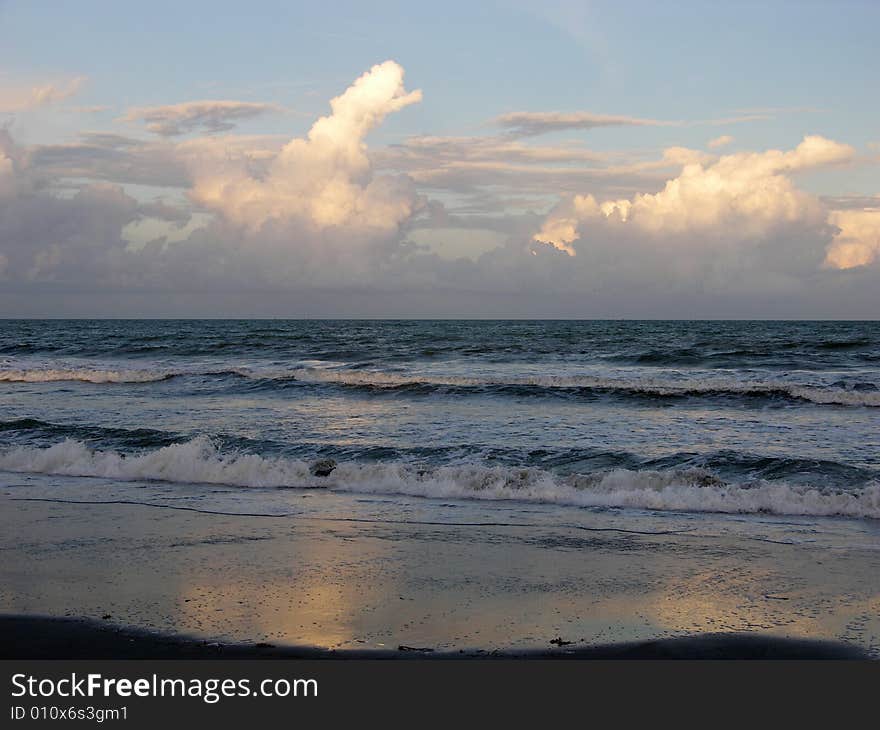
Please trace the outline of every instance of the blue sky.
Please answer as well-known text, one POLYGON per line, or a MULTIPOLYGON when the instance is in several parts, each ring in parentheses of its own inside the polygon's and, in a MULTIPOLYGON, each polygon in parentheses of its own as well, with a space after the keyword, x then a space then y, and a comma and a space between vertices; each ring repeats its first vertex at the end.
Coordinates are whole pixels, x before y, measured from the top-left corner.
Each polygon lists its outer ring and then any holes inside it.
MULTIPOLYGON (((406 90, 421 89, 422 99, 388 115, 366 135, 375 175, 386 169, 413 179, 415 194, 444 205, 484 217, 504 208, 512 216, 505 223, 452 225, 456 241, 413 221, 399 221, 403 239, 434 247, 441 257, 452 258, 474 241, 474 258, 511 236, 529 236, 523 215, 546 216, 555 202, 590 193, 599 199, 655 193, 680 170, 663 168, 637 182, 628 176, 592 187, 514 189, 508 178, 503 196, 493 176, 438 188, 424 182, 433 174, 378 159, 420 137, 502 139, 495 118, 511 112, 610 114, 664 124, 618 124, 586 129, 573 126, 518 140, 525 148, 573 146, 631 165, 659 159, 670 147, 708 152, 710 139, 733 138, 716 148, 726 154, 794 149, 806 135, 817 135, 853 148, 846 164, 806 165, 797 171, 797 190, 824 198, 874 197, 880 193, 880 168, 875 161, 880 141, 880 94, 876 94, 880 3, 874 2, 453 2, 331 2, 322 4, 290 2, 53 2, 0 0, 0 91, 82 79, 75 93, 49 106, 0 109, 0 115, 17 147, 48 157, 51 146, 76 144, 89 132, 107 132, 158 144, 131 111, 212 99, 264 103, 280 109, 241 118, 224 134, 285 139, 304 136, 317 117, 328 113, 328 103, 374 65, 391 58, 404 69, 406 90), (517 196, 535 201, 517 214, 504 206, 517 196), (475 200, 498 199, 479 212, 475 200)), ((186 234, 211 215, 221 217, 229 211, 195 205, 186 183, 163 188, 149 179, 142 186, 100 170, 95 178, 115 184, 141 204, 161 197, 194 213, 186 234)), ((121 236, 130 246, 167 232, 168 223, 140 213, 121 236)), ((57 187, 95 182, 53 167, 57 187)), ((217 130, 194 128, 171 142, 216 136, 217 130)), ((553 164, 577 166, 577 158, 553 164)), ((162 153, 181 155, 168 145, 162 153)))
MULTIPOLYGON (((71 73, 90 77, 80 103, 114 107, 183 101, 206 95, 274 101, 308 113, 324 112, 326 101, 372 64, 392 57, 405 67, 411 84, 426 90, 424 103, 404 117, 390 120, 382 135, 409 133, 453 134, 476 131, 487 118, 515 109, 591 110, 669 120, 723 118, 743 109, 822 108, 821 115, 780 114, 779 119, 738 129, 743 143, 782 144, 786 137, 810 131, 847 136, 855 145, 873 140, 880 125, 880 94, 876 94, 877 29, 880 25, 880 4, 867 0, 851 2, 568 2, 550 3, 459 2, 429 3, 393 2, 151 2, 147 4, 91 1, 65 2, 0 2, 0 63, 5 72, 40 77, 71 73)), ((712 132, 701 127, 687 132, 663 130, 639 141, 648 144, 682 143, 712 132)), ((306 118, 274 125, 280 131, 307 126, 306 118)), ((613 144, 622 136, 610 133, 596 143, 613 144)))

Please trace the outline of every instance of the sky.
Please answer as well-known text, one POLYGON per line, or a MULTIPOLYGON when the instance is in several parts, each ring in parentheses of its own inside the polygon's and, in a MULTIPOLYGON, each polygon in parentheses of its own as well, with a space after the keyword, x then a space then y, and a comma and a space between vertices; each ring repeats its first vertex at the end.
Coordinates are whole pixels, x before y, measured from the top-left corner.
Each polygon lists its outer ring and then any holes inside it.
POLYGON ((150 2, 0 0, 0 317, 269 317, 880 318, 880 95, 878 91, 880 4, 872 0, 833 2, 443 2, 150 2))

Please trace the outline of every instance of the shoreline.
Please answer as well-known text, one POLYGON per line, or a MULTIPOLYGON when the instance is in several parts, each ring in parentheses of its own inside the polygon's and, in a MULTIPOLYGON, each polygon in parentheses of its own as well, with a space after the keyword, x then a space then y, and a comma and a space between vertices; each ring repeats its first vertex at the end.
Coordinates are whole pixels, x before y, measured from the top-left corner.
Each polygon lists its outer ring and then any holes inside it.
POLYGON ((272 517, 209 511, 218 501, 235 499, 237 492, 169 491, 162 485, 55 479, 7 487, 0 496, 0 547, 7 558, 0 568, 0 646, 6 657, 195 658, 276 656, 286 658, 476 658, 488 656, 535 658, 879 658, 880 554, 873 548, 871 527, 843 522, 826 523, 598 512, 560 513, 559 509, 405 500, 372 499, 343 494, 272 494, 285 514, 272 517), (76 497, 75 501, 17 501, 21 488, 36 496, 76 497))
POLYGON ((226 643, 190 636, 165 633, 82 618, 0 614, 0 660, 144 660, 149 659, 192 660, 230 659, 359 660, 495 660, 506 659, 529 660, 871 660, 870 655, 858 647, 841 642, 789 638, 751 633, 703 634, 676 638, 545 649, 462 649, 455 651, 401 645, 396 649, 335 649, 267 643, 226 643))

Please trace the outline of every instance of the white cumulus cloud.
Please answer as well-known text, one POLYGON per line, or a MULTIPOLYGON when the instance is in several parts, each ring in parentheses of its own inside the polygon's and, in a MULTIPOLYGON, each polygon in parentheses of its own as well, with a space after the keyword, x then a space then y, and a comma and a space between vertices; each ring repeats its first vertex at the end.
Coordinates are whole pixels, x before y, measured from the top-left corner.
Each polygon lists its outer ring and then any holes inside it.
POLYGON ((625 226, 647 236, 668 237, 698 234, 745 240, 761 239, 784 225, 793 223, 822 224, 828 214, 817 197, 797 189, 790 173, 851 160, 855 153, 852 147, 818 136, 807 136, 797 147, 790 151, 770 150, 760 153, 741 153, 723 156, 710 165, 697 162, 686 163, 680 175, 668 181, 661 192, 635 195, 632 199, 608 200, 600 203, 591 195, 579 195, 561 203, 548 217, 534 239, 575 255, 574 241, 581 239, 589 246, 590 234, 598 229, 625 226))
POLYGON ((404 87, 404 69, 393 60, 374 66, 331 102, 332 113, 317 120, 304 138, 294 138, 256 175, 241 158, 230 160, 219 156, 196 163, 191 197, 199 204, 217 212, 226 220, 254 231, 268 224, 294 224, 312 232, 337 229, 368 236, 375 234, 385 235, 394 231, 414 213, 418 198, 407 180, 389 176, 374 176, 365 143, 365 136, 388 115, 420 100, 421 91, 407 92, 404 87))

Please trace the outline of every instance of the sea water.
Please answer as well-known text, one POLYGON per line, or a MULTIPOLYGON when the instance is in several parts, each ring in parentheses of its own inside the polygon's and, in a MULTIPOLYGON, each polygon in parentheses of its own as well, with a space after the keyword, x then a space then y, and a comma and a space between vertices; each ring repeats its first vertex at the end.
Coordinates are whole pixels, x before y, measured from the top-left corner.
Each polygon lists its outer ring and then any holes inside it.
POLYGON ((253 513, 290 509, 285 493, 380 495, 390 511, 419 499, 479 503, 480 514, 553 504, 555 519, 583 511, 649 511, 657 518, 696 514, 807 516, 871 522, 880 516, 880 322, 534 321, 246 321, 0 320, 0 483, 51 495, 54 488, 137 499, 152 485, 151 499, 173 499, 176 490, 191 505, 253 513))

